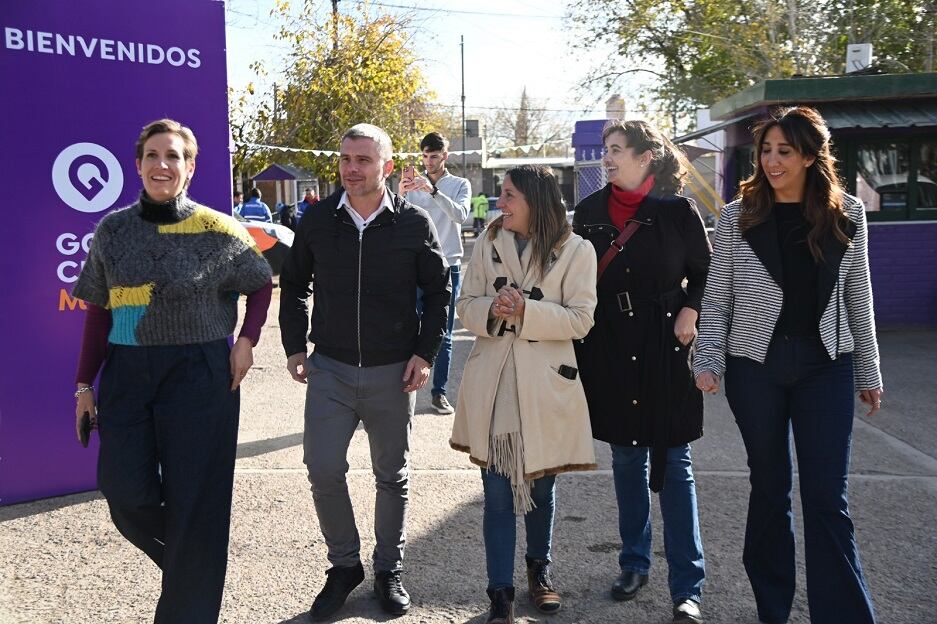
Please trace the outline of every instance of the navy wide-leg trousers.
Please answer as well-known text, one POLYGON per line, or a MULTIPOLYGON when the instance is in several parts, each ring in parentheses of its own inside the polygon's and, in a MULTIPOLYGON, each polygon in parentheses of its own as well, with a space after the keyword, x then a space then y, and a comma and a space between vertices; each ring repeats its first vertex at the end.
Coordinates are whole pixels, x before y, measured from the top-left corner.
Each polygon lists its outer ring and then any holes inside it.
POLYGON ((224 339, 206 343, 176 346, 133 346, 111 345, 100 383, 98 422, 101 443, 98 465, 98 485, 107 501, 114 524, 124 537, 151 558, 162 570, 162 591, 155 613, 155 623, 200 624, 217 622, 224 586, 239 411, 239 392, 230 390, 229 344, 224 339))

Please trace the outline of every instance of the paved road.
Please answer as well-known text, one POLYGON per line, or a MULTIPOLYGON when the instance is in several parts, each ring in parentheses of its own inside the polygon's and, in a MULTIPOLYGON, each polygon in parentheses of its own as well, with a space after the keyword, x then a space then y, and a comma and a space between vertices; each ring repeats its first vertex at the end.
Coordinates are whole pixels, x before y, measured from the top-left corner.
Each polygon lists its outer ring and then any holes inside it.
MULTIPOLYGON (((937 419, 932 378, 937 350, 937 332, 884 332, 880 337, 886 386, 885 410, 872 421, 857 418, 850 483, 852 508, 865 568, 882 624, 937 622, 937 419)), ((327 563, 303 469, 301 446, 303 388, 286 375, 274 309, 256 353, 257 365, 244 384, 228 576, 221 621, 243 623, 308 622, 305 613, 322 582, 327 563)), ((95 492, 0 508, 0 623, 90 623, 151 621, 160 579, 154 566, 120 537, 108 519, 105 503, 95 492)), ((451 418, 432 413, 428 393, 421 393, 414 422, 412 495, 405 581, 416 605, 401 622, 484 622, 486 607, 480 476, 463 455, 448 449, 451 418)), ((620 622, 656 624, 670 622, 659 514, 654 510, 654 560, 650 583, 634 603, 614 603, 607 594, 616 572, 617 526, 608 449, 598 444, 599 470, 560 476, 554 549, 557 584, 566 602, 560 615, 540 616, 521 599, 517 616, 531 622, 620 622)), ((708 623, 756 622, 754 603, 740 560, 747 498, 747 472, 742 444, 723 396, 706 398, 706 436, 693 446, 708 577, 703 601, 708 623)), ((365 432, 358 430, 349 453, 350 482, 365 554, 373 548, 373 487, 365 432)), ((352 622, 387 621, 370 592, 370 578, 352 594, 339 619, 352 622)), ((453 399, 473 339, 465 330, 456 332, 452 388, 453 399)), ((801 552, 800 581, 791 622, 808 623, 801 552)), ((516 582, 524 584, 522 549, 518 548, 516 582)))

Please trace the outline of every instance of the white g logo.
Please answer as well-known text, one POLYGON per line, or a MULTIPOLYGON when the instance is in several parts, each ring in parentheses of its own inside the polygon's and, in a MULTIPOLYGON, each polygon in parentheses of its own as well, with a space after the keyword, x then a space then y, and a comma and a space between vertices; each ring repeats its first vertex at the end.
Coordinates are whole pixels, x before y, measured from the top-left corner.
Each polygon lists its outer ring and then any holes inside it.
POLYGON ((53 165, 52 172, 53 185, 60 198, 73 209, 87 213, 94 213, 109 209, 118 198, 123 188, 123 172, 118 160, 109 150, 95 143, 82 142, 70 145, 60 152, 53 165))

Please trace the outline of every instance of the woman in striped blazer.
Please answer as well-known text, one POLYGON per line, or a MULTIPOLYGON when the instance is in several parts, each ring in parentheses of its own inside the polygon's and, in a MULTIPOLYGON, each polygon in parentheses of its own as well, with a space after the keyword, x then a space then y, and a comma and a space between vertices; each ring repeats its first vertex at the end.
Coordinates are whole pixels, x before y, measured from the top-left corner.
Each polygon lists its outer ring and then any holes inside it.
POLYGON ((715 394, 724 375, 727 397, 745 443, 750 471, 751 488, 743 560, 754 591, 761 622, 782 623, 788 620, 795 588, 795 557, 792 506, 791 429, 797 453, 804 523, 809 611, 813 622, 874 623, 872 602, 864 579, 847 502, 847 482, 855 391, 873 415, 881 405, 882 385, 875 331, 867 252, 867 226, 862 202, 844 193, 838 179, 826 124, 813 108, 797 107, 780 110, 755 129, 756 170, 741 186, 740 199, 725 206, 716 230, 715 250, 703 299, 699 339, 693 367, 699 389, 715 394))

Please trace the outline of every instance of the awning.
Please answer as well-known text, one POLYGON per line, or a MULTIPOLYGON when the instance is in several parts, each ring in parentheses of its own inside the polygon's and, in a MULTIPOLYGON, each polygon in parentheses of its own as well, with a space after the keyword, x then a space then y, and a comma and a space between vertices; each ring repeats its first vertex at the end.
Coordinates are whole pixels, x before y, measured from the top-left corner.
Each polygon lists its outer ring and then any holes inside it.
POLYGON ((930 127, 937 126, 937 103, 932 100, 904 100, 906 101, 876 102, 836 102, 816 104, 830 129, 864 128, 889 128, 930 127))
MULTIPOLYGON (((937 103, 932 100, 912 100, 901 101, 879 101, 831 102, 810 104, 818 109, 830 129, 871 128, 937 127, 937 103)), ((679 144, 696 139, 726 128, 742 120, 764 114, 760 111, 752 111, 735 118, 720 122, 706 128, 672 139, 672 143, 679 144)))
POLYGON ((712 133, 726 128, 734 124, 747 118, 755 116, 758 112, 750 112, 743 115, 724 121, 720 122, 708 127, 672 139, 673 144, 679 144, 706 136, 712 133))

